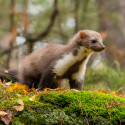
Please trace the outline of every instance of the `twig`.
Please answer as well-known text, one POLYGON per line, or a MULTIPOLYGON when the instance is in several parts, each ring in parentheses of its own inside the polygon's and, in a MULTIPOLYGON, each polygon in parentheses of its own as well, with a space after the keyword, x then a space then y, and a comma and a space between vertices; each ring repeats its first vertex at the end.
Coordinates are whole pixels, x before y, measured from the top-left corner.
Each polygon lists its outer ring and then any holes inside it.
POLYGON ((4 51, 0 53, 0 57, 6 54, 7 54, 13 50, 13 49, 17 49, 21 47, 27 43, 23 43, 23 44, 15 46, 5 50, 4 51))
POLYGON ((24 45, 29 42, 33 42, 33 43, 39 40, 41 40, 45 38, 50 32, 53 26, 58 13, 58 0, 54 0, 54 9, 51 16, 50 21, 48 25, 45 30, 34 38, 28 37, 27 35, 26 40, 27 41, 22 44, 17 46, 15 46, 0 53, 0 56, 4 56, 2 55, 6 54, 10 53, 13 49, 16 49, 23 46, 24 45))
POLYGON ((56 17, 58 13, 58 9, 57 4, 58 4, 58 0, 54 0, 54 9, 51 16, 50 21, 48 25, 45 30, 34 38, 29 37, 25 38, 27 39, 27 42, 33 42, 44 39, 50 32, 52 27, 54 24, 56 17))
POLYGON ((77 124, 74 119, 70 116, 68 117, 73 121, 75 125, 77 125, 77 124))

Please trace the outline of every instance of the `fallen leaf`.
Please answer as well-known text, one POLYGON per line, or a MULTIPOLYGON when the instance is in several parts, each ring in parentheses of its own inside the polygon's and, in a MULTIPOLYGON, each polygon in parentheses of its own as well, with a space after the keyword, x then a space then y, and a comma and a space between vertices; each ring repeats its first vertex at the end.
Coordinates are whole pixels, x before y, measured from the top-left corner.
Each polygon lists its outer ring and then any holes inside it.
POLYGON ((4 85, 6 82, 6 80, 4 80, 3 83, 4 85))
POLYGON ((22 95, 19 94, 15 94, 19 97, 22 95))
POLYGON ((21 85, 16 82, 16 83, 13 84, 13 86, 7 89, 8 91, 21 90, 25 93, 27 93, 28 89, 29 90, 28 86, 24 85, 21 85))
POLYGON ((10 86, 12 83, 13 82, 9 82, 5 83, 6 86, 10 86))
POLYGON ((99 89, 98 92, 105 93, 106 93, 103 89, 99 89))
POLYGON ((9 113, 7 114, 2 117, 1 116, 1 121, 2 121, 6 124, 4 125, 9 125, 9 124, 12 120, 12 113, 9 113))
POLYGON ((46 94, 47 92, 47 88, 45 88, 43 92, 43 94, 46 94))
POLYGON ((36 95, 32 96, 29 100, 31 101, 35 101, 35 99, 36 95))
POLYGON ((21 99, 17 101, 19 105, 20 104, 21 105, 13 106, 13 110, 14 109, 17 111, 23 111, 24 107, 24 103, 21 99))
POLYGON ((3 111, 0 111, 0 117, 2 117, 6 115, 7 115, 7 113, 3 111))
POLYGON ((115 91, 114 91, 110 93, 113 95, 116 95, 115 91))
POLYGON ((17 111, 23 111, 24 109, 24 105, 21 105, 17 106, 13 106, 13 110, 14 109, 17 111))
POLYGON ((19 103, 17 104, 24 105, 23 101, 21 99, 17 101, 19 103))
POLYGON ((32 88, 30 89, 34 92, 36 92, 38 91, 34 88, 32 88))
POLYGON ((47 88, 47 91, 61 91, 66 89, 59 88, 53 89, 47 88))
POLYGON ((71 89, 71 91, 79 92, 79 90, 75 89, 71 89))

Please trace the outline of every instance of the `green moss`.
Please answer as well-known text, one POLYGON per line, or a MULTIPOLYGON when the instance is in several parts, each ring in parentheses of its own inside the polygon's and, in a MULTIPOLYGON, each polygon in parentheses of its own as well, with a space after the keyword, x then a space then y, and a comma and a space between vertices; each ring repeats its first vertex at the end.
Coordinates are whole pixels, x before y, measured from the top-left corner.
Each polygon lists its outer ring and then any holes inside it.
POLYGON ((125 120, 125 98, 120 98, 120 97, 108 94, 92 92, 89 91, 85 92, 84 91, 78 92, 67 91, 65 92, 50 92, 49 94, 45 95, 41 95, 41 99, 42 103, 43 101, 54 105, 63 110, 69 115, 72 113, 74 113, 79 117, 83 116, 83 118, 88 115, 91 119, 91 120, 96 117, 96 118, 100 117, 100 119, 104 119, 108 120, 112 123, 114 124, 118 124, 119 119, 121 122, 125 120))
MULTIPOLYGON (((41 91, 37 93, 29 92, 25 94, 23 92, 19 91, 10 92, 8 91, 0 84, 0 110, 13 112, 13 119, 11 124, 16 125, 22 125, 23 122, 26 125, 39 125, 46 124, 50 125, 54 124, 59 125, 61 124, 66 125, 75 125, 73 124, 84 125, 90 124, 97 125, 116 125, 120 123, 118 122, 124 123, 125 121, 125 98, 113 95, 95 92, 87 91, 82 91, 78 92, 72 91, 54 91, 48 92, 44 95, 41 91), (23 100, 24 104, 24 110, 20 112, 13 109, 12 107, 19 104, 16 101, 20 99, 23 100), (29 101, 30 98, 35 95, 36 95, 35 101, 29 101), (20 96, 16 95, 20 93, 20 96)), ((2 121, 1 120, 0 125, 4 125, 2 121)))

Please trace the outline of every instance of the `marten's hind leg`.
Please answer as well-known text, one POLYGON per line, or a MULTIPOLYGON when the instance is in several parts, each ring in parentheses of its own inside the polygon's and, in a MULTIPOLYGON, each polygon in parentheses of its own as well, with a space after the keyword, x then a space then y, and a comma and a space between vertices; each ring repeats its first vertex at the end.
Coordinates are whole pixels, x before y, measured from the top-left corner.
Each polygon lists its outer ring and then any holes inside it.
POLYGON ((56 83, 54 78, 55 74, 49 71, 45 73, 42 75, 42 76, 38 85, 38 89, 41 90, 45 88, 49 88, 53 89, 58 88, 58 84, 56 83))
POLYGON ((31 77, 30 76, 26 76, 24 75, 20 78, 19 82, 22 84, 23 84, 27 85, 29 88, 33 88, 32 87, 33 82, 31 77))

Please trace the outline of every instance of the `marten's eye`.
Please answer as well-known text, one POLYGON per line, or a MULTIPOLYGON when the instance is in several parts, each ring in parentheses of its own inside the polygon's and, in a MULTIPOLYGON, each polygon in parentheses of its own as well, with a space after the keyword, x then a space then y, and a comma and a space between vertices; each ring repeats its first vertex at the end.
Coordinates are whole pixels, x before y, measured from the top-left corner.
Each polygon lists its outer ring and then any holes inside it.
POLYGON ((96 40, 93 40, 90 42, 95 43, 96 43, 96 40))

